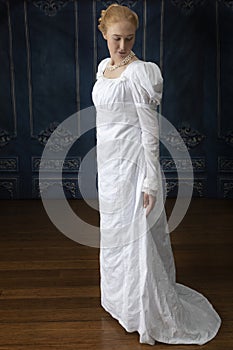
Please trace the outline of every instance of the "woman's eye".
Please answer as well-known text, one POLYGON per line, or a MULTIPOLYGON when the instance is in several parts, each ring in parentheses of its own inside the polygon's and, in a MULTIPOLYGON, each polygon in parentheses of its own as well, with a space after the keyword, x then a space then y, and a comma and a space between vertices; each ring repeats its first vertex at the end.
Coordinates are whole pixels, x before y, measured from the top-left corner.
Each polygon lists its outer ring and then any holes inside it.
MULTIPOLYGON (((115 41, 119 41, 121 39, 119 38, 114 38, 115 41)), ((127 41, 130 41, 134 38, 126 38, 127 41)))

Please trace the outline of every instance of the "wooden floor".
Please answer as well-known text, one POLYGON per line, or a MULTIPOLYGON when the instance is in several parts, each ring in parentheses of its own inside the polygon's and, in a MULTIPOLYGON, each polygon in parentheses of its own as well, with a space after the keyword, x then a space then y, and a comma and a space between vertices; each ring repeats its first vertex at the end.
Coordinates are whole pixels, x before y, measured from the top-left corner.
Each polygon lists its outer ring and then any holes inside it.
MULTIPOLYGON (((69 239, 58 231, 49 220, 40 201, 0 201, 1 232, 0 237, 1 250, 0 263, 0 350, 56 350, 82 350, 86 349, 107 350, 128 350, 151 349, 150 345, 140 344, 138 333, 128 333, 107 313, 100 306, 98 249, 81 245, 69 239)), ((204 199, 194 198, 183 221, 177 229, 171 233, 171 237, 177 270, 177 281, 193 288, 204 294, 212 302, 224 322, 217 336, 204 346, 194 345, 169 345, 158 343, 153 347, 158 350, 167 349, 229 350, 233 348, 233 283, 232 279, 233 261, 233 200, 204 199)), ((70 203, 73 209, 98 226, 98 213, 85 207, 80 199, 70 203)), ((168 217, 174 204, 174 199, 167 199, 166 208, 168 217)))

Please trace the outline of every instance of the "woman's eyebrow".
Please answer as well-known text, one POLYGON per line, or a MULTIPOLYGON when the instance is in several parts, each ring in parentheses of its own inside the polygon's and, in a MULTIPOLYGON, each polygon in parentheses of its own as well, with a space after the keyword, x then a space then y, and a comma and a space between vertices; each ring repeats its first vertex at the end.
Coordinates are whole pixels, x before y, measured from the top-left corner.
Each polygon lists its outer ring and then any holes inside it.
MULTIPOLYGON (((116 34, 111 34, 114 36, 122 37, 122 35, 116 34)), ((134 34, 131 34, 127 35, 127 37, 132 36, 134 36, 134 34)))

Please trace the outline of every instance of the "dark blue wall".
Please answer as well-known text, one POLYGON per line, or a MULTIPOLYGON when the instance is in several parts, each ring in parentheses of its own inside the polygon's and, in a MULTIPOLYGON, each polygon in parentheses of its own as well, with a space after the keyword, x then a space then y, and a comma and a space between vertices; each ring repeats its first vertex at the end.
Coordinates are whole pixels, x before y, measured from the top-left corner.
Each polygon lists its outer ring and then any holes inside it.
MULTIPOLYGON (((58 124, 80 109, 84 109, 92 105, 91 92, 95 79, 96 67, 100 60, 108 55, 106 44, 97 28, 100 11, 108 6, 112 1, 71 0, 67 1, 12 1, 0 0, 0 198, 39 198, 39 169, 40 159, 45 143, 58 124)), ((231 108, 233 87, 233 5, 230 1, 200 0, 136 0, 134 1, 114 1, 129 6, 139 14, 140 25, 134 50, 139 58, 155 62, 160 66, 164 79, 164 94, 160 111, 180 132, 189 150, 192 159, 195 177, 193 196, 232 198, 233 194, 233 121, 231 108)), ((66 159, 63 170, 64 178, 64 190, 68 198, 80 198, 78 175, 80 162, 87 152, 95 146, 95 128, 83 135, 72 147, 66 159)), ((44 166, 47 179, 40 187, 45 191, 58 184, 56 177, 56 167, 59 162, 59 151, 73 137, 61 129, 56 145, 52 145, 57 151, 57 156, 44 166)), ((168 196, 175 196, 177 189, 177 175, 175 165, 166 149, 161 144, 161 162, 168 186, 168 196)), ((181 158, 178 162, 180 167, 185 171, 185 159, 181 158)), ((175 145, 176 140, 170 137, 170 142, 175 145)), ((82 119, 79 132, 82 132, 82 119)))

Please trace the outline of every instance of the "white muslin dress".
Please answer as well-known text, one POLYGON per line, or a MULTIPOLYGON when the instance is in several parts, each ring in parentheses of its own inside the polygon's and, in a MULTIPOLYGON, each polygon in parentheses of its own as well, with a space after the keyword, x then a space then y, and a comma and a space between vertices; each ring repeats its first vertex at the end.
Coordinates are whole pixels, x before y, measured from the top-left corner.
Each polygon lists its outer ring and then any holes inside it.
POLYGON ((136 60, 130 63, 119 77, 113 79, 104 77, 103 72, 111 57, 107 57, 98 64, 97 78, 92 91, 92 97, 96 110, 97 167, 98 173, 98 192, 100 219, 100 274, 101 306, 129 332, 138 331, 140 343, 154 345, 156 341, 172 344, 203 344, 211 340, 216 334, 221 324, 221 319, 209 301, 200 293, 188 287, 176 282, 175 268, 164 206, 164 191, 159 160, 159 149, 157 107, 162 97, 163 80, 160 69, 155 63, 136 60), (156 196, 156 205, 147 217, 146 210, 143 206, 143 191, 156 196))

